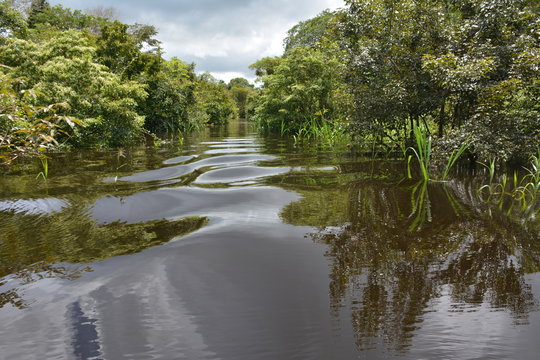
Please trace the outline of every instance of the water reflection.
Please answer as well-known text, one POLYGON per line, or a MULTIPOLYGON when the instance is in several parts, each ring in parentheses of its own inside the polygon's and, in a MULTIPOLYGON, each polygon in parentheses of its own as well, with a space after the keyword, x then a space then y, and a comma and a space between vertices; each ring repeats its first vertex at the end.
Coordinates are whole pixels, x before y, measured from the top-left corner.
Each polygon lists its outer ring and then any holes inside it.
POLYGON ((100 340, 96 324, 97 320, 92 318, 83 311, 81 304, 77 301, 68 306, 68 316, 71 320, 73 336, 72 343, 73 349, 73 353, 76 359, 96 359, 102 357, 100 340))
POLYGON ((459 201, 461 194, 447 185, 422 182, 414 184, 385 182, 362 181, 336 189, 315 192, 303 191, 304 198, 298 203, 289 205, 280 213, 288 223, 318 225, 321 230, 311 235, 314 241, 328 245, 327 255, 332 263, 329 288, 332 312, 337 316, 346 308, 355 333, 358 348, 364 350, 374 348, 382 341, 394 351, 405 351, 411 347, 414 335, 421 327, 427 313, 433 310, 433 304, 443 298, 449 298, 451 305, 446 311, 475 311, 486 304, 493 309, 509 311, 516 325, 526 323, 529 312, 537 310, 537 302, 530 287, 523 278, 525 273, 538 270, 540 263, 539 234, 500 218, 495 219, 482 212, 474 212, 466 201, 459 201))
POLYGON ((22 216, 18 211, 0 211, 0 278, 4 278, 0 283, 0 308, 8 303, 21 309, 27 306, 16 288, 5 288, 13 283, 22 286, 41 279, 48 278, 75 279, 91 268, 60 264, 65 262, 73 264, 89 263, 114 256, 136 253, 146 248, 165 243, 176 237, 192 232, 204 226, 208 219, 201 217, 186 218, 174 221, 163 219, 133 224, 128 224, 118 221, 107 224, 99 224, 89 214, 86 201, 79 201, 58 211, 43 215, 33 210, 22 216))
POLYGON ((63 350, 66 358, 120 358, 124 357, 236 359, 343 358, 487 358, 510 354, 524 342, 536 356, 538 346, 521 335, 536 334, 540 321, 537 304, 538 290, 531 287, 540 277, 526 274, 540 272, 540 226, 538 208, 527 208, 525 218, 520 207, 495 204, 478 196, 479 185, 469 178, 443 184, 401 180, 405 173, 403 161, 372 161, 351 153, 333 153, 277 137, 262 137, 254 134, 249 124, 239 122, 226 127, 214 127, 186 138, 181 147, 176 143, 106 152, 60 154, 50 160, 51 175, 47 182, 37 182, 31 169, 14 170, 0 178, 0 306, 4 330, 0 332, 0 351, 10 357, 42 353, 51 359, 63 350), (486 333, 478 343, 466 337, 494 324, 505 329, 486 333), (179 241, 169 241, 189 232, 194 232, 179 241), (466 349, 456 356, 455 349, 461 346, 466 349))

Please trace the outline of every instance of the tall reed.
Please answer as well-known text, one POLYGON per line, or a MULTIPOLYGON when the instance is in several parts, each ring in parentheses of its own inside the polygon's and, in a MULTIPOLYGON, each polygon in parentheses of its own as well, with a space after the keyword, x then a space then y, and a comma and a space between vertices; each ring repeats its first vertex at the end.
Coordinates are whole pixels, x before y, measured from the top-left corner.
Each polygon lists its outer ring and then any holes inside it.
MULTIPOLYGON (((418 162, 423 180, 427 181, 430 180, 429 172, 429 168, 431 157, 431 152, 432 140, 430 135, 428 135, 428 131, 425 126, 416 126, 413 128, 413 132, 415 139, 417 148, 411 147, 407 148, 414 153, 418 162)), ((407 161, 409 166, 412 156, 410 154, 407 161)), ((410 170, 409 173, 410 176, 410 170)))
POLYGON ((524 177, 527 182, 524 187, 526 191, 527 189, 531 194, 535 198, 540 190, 540 147, 537 151, 537 155, 532 155, 529 160, 530 160, 530 168, 524 168, 529 173, 524 177))
POLYGON ((470 145, 470 141, 471 137, 469 137, 466 141, 462 143, 459 149, 453 151, 450 156, 444 170, 442 177, 442 181, 446 181, 445 180, 448 175, 450 171, 457 161, 466 150, 468 149, 470 145))
MULTIPOLYGON (((416 158, 419 165, 421 176, 424 181, 435 181, 430 175, 430 170, 432 151, 432 140, 428 130, 424 124, 419 126, 414 126, 413 131, 414 137, 416 144, 416 148, 412 147, 406 148, 413 153, 416 158)), ((469 147, 471 142, 469 137, 459 148, 451 153, 448 159, 441 178, 441 181, 446 181, 451 169, 453 168, 457 161, 461 156, 469 147)), ((408 178, 412 177, 410 169, 410 165, 413 155, 409 155, 407 159, 408 178)))

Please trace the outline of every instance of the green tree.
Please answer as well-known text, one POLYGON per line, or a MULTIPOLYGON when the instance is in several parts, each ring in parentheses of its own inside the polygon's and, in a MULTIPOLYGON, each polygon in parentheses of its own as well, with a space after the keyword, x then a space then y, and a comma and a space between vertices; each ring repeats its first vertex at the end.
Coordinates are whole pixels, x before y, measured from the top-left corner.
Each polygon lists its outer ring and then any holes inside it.
POLYGON ((33 28, 39 31, 61 30, 62 31, 72 29, 80 30, 87 29, 91 29, 94 33, 105 24, 105 20, 100 18, 85 14, 79 10, 72 10, 59 5, 51 7, 45 7, 40 11, 35 13, 32 19, 33 23, 33 28))
POLYGON ((327 41, 333 42, 337 40, 337 25, 342 15, 341 11, 333 12, 329 10, 325 10, 320 14, 312 18, 305 21, 302 21, 288 30, 287 35, 283 42, 285 54, 293 48, 298 46, 307 47, 317 47, 327 41))
POLYGON ((315 122, 321 126, 325 119, 335 122, 345 122, 347 115, 347 92, 343 85, 343 64, 336 59, 318 50, 301 47, 295 47, 285 56, 281 59, 271 74, 262 77, 263 83, 263 90, 260 96, 258 105, 255 111, 255 118, 263 128, 294 133, 307 124, 315 122))
POLYGON ((229 81, 228 88, 232 96, 235 101, 238 108, 238 113, 240 118, 246 118, 247 116, 248 100, 253 93, 255 92, 254 87, 247 79, 243 78, 234 78, 229 81))
POLYGON ((59 33, 54 39, 38 44, 18 39, 9 39, 7 43, 0 47, 0 62, 13 68, 9 75, 13 78, 24 78, 25 89, 30 89, 40 95, 34 100, 37 105, 47 105, 53 103, 68 103, 70 108, 62 111, 61 115, 69 115, 81 120, 82 126, 78 127, 75 136, 68 140, 75 145, 85 146, 102 144, 112 146, 125 145, 131 143, 140 137, 144 118, 137 113, 137 104, 143 101, 146 96, 143 86, 131 81, 122 81, 119 76, 110 72, 103 66, 94 62, 95 52, 88 39, 79 32, 71 30, 59 33))
POLYGON ((145 128, 153 132, 159 133, 166 132, 174 132, 178 130, 186 130, 194 127, 198 127, 202 119, 193 118, 189 116, 189 110, 191 106, 194 106, 195 100, 194 90, 196 85, 195 82, 194 65, 186 63, 175 57, 170 60, 161 62, 160 71, 148 76, 145 82, 147 85, 147 91, 149 95, 145 102, 142 110, 146 117, 145 124, 145 128))
POLYGON ((201 118, 203 123, 214 124, 223 124, 238 116, 238 110, 235 103, 230 94, 225 84, 220 82, 208 73, 202 73, 196 81, 195 96, 195 103, 190 110, 191 114, 190 116, 194 118, 201 118))
POLYGON ((50 6, 47 0, 32 0, 29 11, 27 21, 29 29, 30 28, 34 28, 36 24, 36 17, 38 17, 41 13, 50 8, 50 6))
POLYGON ((399 134, 404 138, 412 129, 414 123, 439 108, 440 101, 437 89, 422 67, 423 54, 438 52, 445 46, 449 19, 443 1, 411 0, 404 1, 390 0, 347 0, 349 7, 342 24, 344 43, 348 53, 348 82, 354 95, 354 104, 356 115, 356 130, 378 135, 381 139, 399 134))
POLYGON ((271 75, 274 73, 275 69, 279 64, 281 60, 281 57, 266 57, 257 61, 249 66, 250 69, 255 71, 256 76, 261 77, 267 75, 271 75))
POLYGON ((159 60, 160 56, 155 54, 140 52, 145 42, 150 42, 153 44, 157 44, 152 40, 153 32, 147 29, 141 32, 135 31, 133 36, 128 31, 130 26, 117 21, 105 23, 97 42, 97 49, 96 54, 100 62, 109 68, 112 72, 121 76, 122 78, 132 80, 145 71, 150 71, 156 64, 159 60))
POLYGON ((27 26, 26 22, 19 11, 16 10, 11 2, 7 0, 0 1, 0 43, 2 42, 2 38, 11 35, 25 36, 27 30, 27 26))
POLYGON ((538 22, 538 9, 524 1, 516 0, 505 1, 495 0, 481 0, 467 1, 463 0, 453 3, 450 9, 457 20, 453 22, 446 53, 424 55, 423 65, 443 94, 440 117, 450 119, 454 130, 448 140, 450 144, 472 135, 475 143, 474 151, 476 156, 485 161, 496 156, 502 159, 523 162, 539 145, 540 119, 535 99, 538 93, 538 72, 540 41, 540 28, 538 22))

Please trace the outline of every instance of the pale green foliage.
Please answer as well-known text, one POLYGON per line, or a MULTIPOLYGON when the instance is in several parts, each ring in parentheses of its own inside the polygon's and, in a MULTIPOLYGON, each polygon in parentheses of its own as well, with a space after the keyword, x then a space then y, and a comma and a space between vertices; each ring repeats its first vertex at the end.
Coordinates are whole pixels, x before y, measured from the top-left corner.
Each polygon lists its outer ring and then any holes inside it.
POLYGON ((12 75, 25 78, 27 88, 32 89, 41 95, 36 100, 36 104, 46 104, 64 102, 71 106, 62 113, 80 119, 83 125, 77 129, 77 136, 70 140, 76 144, 81 145, 101 144, 106 145, 123 145, 133 142, 141 133, 144 119, 136 113, 137 103, 145 98, 146 93, 141 85, 130 81, 122 81, 118 76, 107 71, 105 67, 94 62, 95 50, 81 33, 74 31, 67 31, 58 34, 54 39, 38 44, 34 44, 24 40, 10 40, 0 50, 3 55, 0 60, 15 67, 12 75))
MULTIPOLYGON (((8 163, 21 156, 36 156, 43 157, 44 151, 56 148, 59 144, 57 140, 58 135, 69 136, 75 125, 80 122, 72 117, 59 115, 58 112, 69 107, 64 103, 59 103, 46 106, 35 106, 31 104, 31 100, 36 97, 35 92, 26 90, 17 92, 15 88, 20 84, 0 72, 0 160, 8 163)), ((9 70, 4 67, 4 71, 9 70)))

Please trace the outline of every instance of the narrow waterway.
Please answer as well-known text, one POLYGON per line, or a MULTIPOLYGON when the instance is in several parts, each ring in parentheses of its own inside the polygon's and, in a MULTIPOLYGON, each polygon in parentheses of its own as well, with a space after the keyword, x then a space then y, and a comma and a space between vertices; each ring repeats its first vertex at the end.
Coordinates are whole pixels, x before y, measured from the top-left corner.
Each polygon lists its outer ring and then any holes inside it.
POLYGON ((0 189, 0 359, 494 359, 537 359, 540 352, 540 221, 536 205, 514 207, 508 201, 494 204, 478 196, 479 179, 469 177, 442 183, 421 183, 405 179, 403 161, 375 161, 307 144, 295 144, 293 139, 258 135, 250 124, 239 120, 224 127, 211 128, 182 140, 172 139, 157 146, 109 151, 84 151, 50 156, 48 178, 36 177, 41 165, 34 161, 1 170, 0 189))

